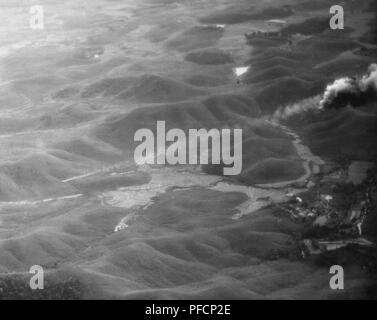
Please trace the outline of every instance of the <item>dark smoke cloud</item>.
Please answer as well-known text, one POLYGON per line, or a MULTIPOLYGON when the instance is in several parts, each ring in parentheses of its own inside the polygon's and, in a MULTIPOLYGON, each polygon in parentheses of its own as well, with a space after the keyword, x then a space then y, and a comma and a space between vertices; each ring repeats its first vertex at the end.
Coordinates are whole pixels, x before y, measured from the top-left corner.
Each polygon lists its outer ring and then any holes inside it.
POLYGON ((320 108, 341 108, 350 105, 354 107, 360 106, 377 99, 377 64, 371 64, 367 74, 362 77, 354 77, 352 78, 348 77, 335 80, 332 84, 328 85, 320 102, 320 108))

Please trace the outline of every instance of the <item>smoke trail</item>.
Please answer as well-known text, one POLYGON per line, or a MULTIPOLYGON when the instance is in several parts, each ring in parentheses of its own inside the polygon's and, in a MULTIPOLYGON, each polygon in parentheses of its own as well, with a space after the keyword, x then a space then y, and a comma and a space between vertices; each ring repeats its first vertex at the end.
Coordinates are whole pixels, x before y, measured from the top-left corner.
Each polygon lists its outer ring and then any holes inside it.
POLYGON ((319 107, 321 98, 318 94, 317 96, 305 99, 299 102, 277 109, 273 116, 273 119, 278 120, 285 120, 291 117, 292 116, 300 114, 300 113, 312 110, 319 110, 319 107))
POLYGON ((350 105, 356 107, 364 104, 377 98, 377 64, 372 64, 368 69, 368 73, 360 78, 361 77, 352 77, 354 78, 347 77, 335 80, 332 84, 328 85, 320 102, 320 108, 341 108, 350 105))

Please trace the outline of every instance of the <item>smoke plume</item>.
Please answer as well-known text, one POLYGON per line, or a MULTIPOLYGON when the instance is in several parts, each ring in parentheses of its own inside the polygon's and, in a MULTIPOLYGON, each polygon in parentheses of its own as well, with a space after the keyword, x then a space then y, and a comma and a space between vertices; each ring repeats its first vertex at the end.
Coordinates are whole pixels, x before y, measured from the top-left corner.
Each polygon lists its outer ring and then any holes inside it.
POLYGON ((371 64, 367 74, 361 77, 347 77, 335 80, 332 84, 328 85, 320 102, 320 108, 341 108, 350 105, 354 107, 360 106, 377 98, 377 64, 371 64))
POLYGON ((319 106, 321 98, 318 94, 317 96, 305 99, 299 102, 288 105, 277 109, 273 116, 273 119, 278 120, 285 120, 293 116, 300 114, 300 113, 305 112, 312 110, 319 110, 319 106))
POLYGON ((375 63, 369 66, 367 74, 361 77, 347 77, 338 79, 327 86, 323 94, 324 95, 318 95, 277 109, 272 118, 277 121, 281 120, 285 120, 293 116, 298 115, 304 112, 313 111, 318 111, 322 109, 342 108, 350 105, 354 107, 360 106, 374 100, 377 101, 377 64, 375 63))

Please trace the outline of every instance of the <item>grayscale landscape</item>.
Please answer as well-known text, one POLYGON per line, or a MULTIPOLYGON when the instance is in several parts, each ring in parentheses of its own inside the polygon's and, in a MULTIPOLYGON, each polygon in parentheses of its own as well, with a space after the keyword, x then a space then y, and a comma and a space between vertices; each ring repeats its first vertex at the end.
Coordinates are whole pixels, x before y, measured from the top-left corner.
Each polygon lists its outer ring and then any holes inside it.
POLYGON ((377 299, 377 168, 377 4, 372 0, 344 0, 345 29, 333 30, 329 27, 331 0, 79 0, 43 0, 45 26, 43 30, 31 30, 29 9, 34 3, 28 0, 0 0, 0 299, 377 299), (243 128, 242 172, 235 176, 223 176, 222 165, 136 165, 134 159, 134 133, 141 128, 156 130, 156 121, 165 121, 167 129, 243 128), (42 266, 45 272, 45 289, 34 291, 29 288, 30 268, 34 265, 42 266), (345 270, 345 290, 331 290, 329 267, 340 264, 345 270))

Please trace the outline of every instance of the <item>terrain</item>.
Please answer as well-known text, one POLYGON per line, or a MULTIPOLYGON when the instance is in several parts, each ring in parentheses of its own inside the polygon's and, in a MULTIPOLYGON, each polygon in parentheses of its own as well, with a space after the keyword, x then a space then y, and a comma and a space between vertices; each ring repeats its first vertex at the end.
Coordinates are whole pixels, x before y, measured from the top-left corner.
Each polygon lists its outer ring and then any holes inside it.
MULTIPOLYGON (((341 183, 365 180, 376 161, 377 123, 376 100, 357 108, 347 105, 338 110, 319 110, 319 99, 328 84, 341 77, 362 75, 377 60, 375 34, 376 8, 372 1, 344 1, 348 24, 344 30, 331 30, 328 26, 330 0, 243 1, 99 0, 90 1, 44 0, 45 29, 36 31, 29 27, 30 0, 13 0, 0 2, 0 299, 376 299, 376 274, 365 268, 364 259, 342 261, 347 265, 345 290, 335 292, 329 288, 329 268, 339 257, 303 259, 300 241, 308 234, 307 226, 282 210, 282 206, 300 196, 309 201, 323 184, 327 193, 336 184, 331 178, 337 170, 343 172, 341 183), (134 133, 141 128, 155 129, 158 120, 166 120, 166 127, 184 129, 243 128, 243 171, 236 177, 221 176, 222 165, 188 166, 136 165, 133 158, 135 146, 134 133), (41 265, 45 270, 46 290, 34 292, 28 287, 31 265, 41 265), (279 36, 250 36, 253 31, 279 32, 279 36), (270 19, 284 19, 285 26, 271 25, 270 19), (241 75, 236 71, 240 68, 247 70, 241 75)), ((367 239, 375 242, 375 219, 373 215, 364 222, 367 239)))

